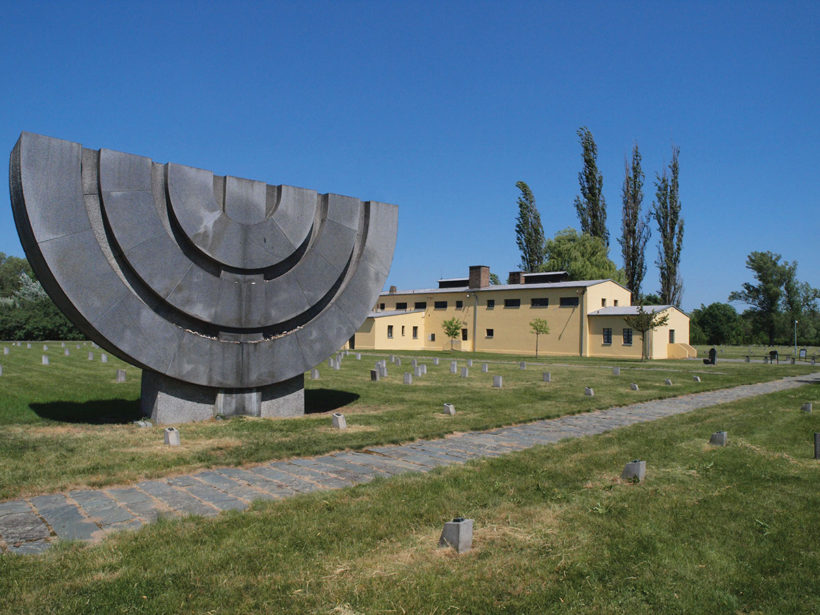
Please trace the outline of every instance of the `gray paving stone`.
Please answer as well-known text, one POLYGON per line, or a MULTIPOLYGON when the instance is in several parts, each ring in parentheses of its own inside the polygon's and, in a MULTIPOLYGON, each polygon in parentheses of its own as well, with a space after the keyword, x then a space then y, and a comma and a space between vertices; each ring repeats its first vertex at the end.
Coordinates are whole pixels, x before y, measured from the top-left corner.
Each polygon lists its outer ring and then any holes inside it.
POLYGON ((95 532, 100 529, 97 525, 83 517, 76 505, 68 503, 65 496, 61 494, 32 497, 31 502, 59 538, 69 540, 90 540, 95 532))
POLYGON ((140 489, 163 503, 169 508, 181 513, 208 516, 215 516, 219 511, 216 507, 202 502, 187 492, 175 488, 163 481, 145 481, 135 485, 140 489))
POLYGON ((275 496, 265 492, 257 490, 249 486, 241 484, 232 478, 217 471, 206 471, 194 474, 194 477, 208 484, 209 485, 227 493, 233 497, 242 499, 248 502, 252 502, 258 500, 266 500, 275 499, 275 496))
POLYGON ((120 488, 118 489, 108 489, 107 493, 123 505, 130 511, 141 519, 147 522, 155 521, 159 517, 161 513, 170 510, 170 509, 162 505, 145 493, 135 488, 120 488))
POLYGON ((103 492, 90 490, 69 491, 69 496, 77 502, 85 512, 87 516, 104 527, 116 524, 133 521, 135 516, 118 505, 115 501, 103 492))
POLYGON ((21 543, 17 545, 9 545, 7 550, 11 553, 15 553, 21 555, 34 555, 43 553, 50 548, 52 543, 49 540, 41 539, 33 541, 21 543))
POLYGON ((250 503, 240 499, 208 485, 197 481, 196 483, 186 485, 181 488, 203 501, 223 511, 228 510, 245 510, 250 503))
POLYGON ((33 509, 30 504, 23 500, 14 500, 0 503, 0 519, 5 515, 19 513, 33 512, 33 509))
POLYGON ((315 476, 311 476, 309 471, 300 472, 300 468, 291 465, 284 462, 276 462, 271 464, 253 467, 249 471, 256 473, 282 484, 296 493, 307 493, 319 490, 323 490, 335 487, 343 487, 352 484, 338 479, 334 479, 334 486, 319 482, 315 476))
POLYGON ((0 538, 10 545, 17 542, 49 538, 50 531, 40 517, 32 512, 21 512, 4 515, 0 520, 0 538))
POLYGON ((277 499, 287 497, 298 492, 282 484, 258 474, 239 468, 221 468, 219 473, 244 482, 271 495, 277 499))

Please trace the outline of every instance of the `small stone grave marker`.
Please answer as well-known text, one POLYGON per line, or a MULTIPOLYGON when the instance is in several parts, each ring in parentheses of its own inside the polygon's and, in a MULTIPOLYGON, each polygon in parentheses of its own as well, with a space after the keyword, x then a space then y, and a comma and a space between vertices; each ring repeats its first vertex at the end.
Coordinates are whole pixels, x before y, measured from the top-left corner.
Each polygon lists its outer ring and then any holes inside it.
POLYGON ((126 371, 123 369, 117 369, 116 372, 116 382, 118 383, 122 383, 126 382, 126 371))
POLYGON ((100 354, 100 363, 108 363, 108 355, 103 352, 103 353, 100 354))
POLYGON ((585 391, 584 392, 585 396, 590 396, 590 397, 594 396, 594 391, 593 389, 589 387, 585 387, 585 391))
POLYGON ((371 381, 379 381, 379 370, 375 369, 371 370, 370 371, 371 381))
POLYGON ((421 377, 423 374, 422 366, 416 366, 413 373, 416 378, 421 377))
POLYGON ((622 479, 635 482, 640 482, 644 480, 646 472, 646 462, 641 460, 633 460, 625 465, 624 469, 621 475, 622 479))
POLYGON ((405 385, 409 385, 412 384, 413 380, 413 376, 410 372, 405 372, 403 376, 403 381, 405 385))
POLYGON ((468 367, 472 367, 473 365, 473 361, 472 359, 468 359, 467 361, 467 365, 468 367))
POLYGON ((8 347, 4 347, 3 349, 3 353, 4 355, 8 355, 9 353, 9 349, 8 347))
POLYGON ((320 379, 320 373, 318 369, 314 368, 315 369, 312 369, 310 373, 311 377, 312 380, 316 380, 320 379))
POLYGON ((482 363, 481 368, 482 373, 488 373, 489 369, 489 367, 488 363, 482 363))
POLYGON ((69 349, 66 348, 63 353, 65 357, 66 356, 70 356, 70 352, 69 349))
POLYGON ((346 429, 347 425, 346 424, 346 420, 344 415, 340 413, 332 413, 332 427, 337 429, 342 430, 346 429))
POLYGON ((48 347, 47 345, 43 345, 43 351, 48 351, 48 347))
POLYGON ((492 386, 495 388, 502 388, 503 382, 502 376, 500 375, 494 375, 493 378, 493 382, 492 386))
POLYGON ((466 519, 459 517, 445 523, 439 542, 439 547, 452 547, 459 554, 469 551, 472 545, 473 523, 473 519, 466 519))
POLYGON ((2 374, 3 370, 2 365, 0 365, 0 376, 2 376, 2 374))
POLYGON ((90 361, 94 360, 94 353, 92 352, 88 352, 88 360, 90 361))
POLYGON ((745 357, 745 361, 746 363, 750 363, 750 359, 751 360, 749 355, 746 355, 745 357))
POLYGON ((802 404, 801 409, 804 413, 812 413, 813 407, 813 403, 811 402, 807 402, 802 404))
POLYGON ((551 373, 549 372, 543 372, 542 375, 542 381, 547 383, 551 382, 551 373))
POLYGON ((519 364, 519 367, 521 370, 525 370, 526 368, 526 363, 525 361, 521 361, 519 364))
POLYGON ((401 366, 402 364, 402 362, 400 357, 396 357, 394 363, 396 364, 394 365, 401 366))
POLYGON ((451 361, 450 366, 450 373, 452 374, 456 374, 457 372, 457 362, 455 361, 451 361))
POLYGON ((434 366, 438 366, 439 364, 439 358, 434 358, 433 360, 433 364, 434 366))
POLYGON ((360 353, 356 353, 355 357, 357 361, 358 360, 361 360, 361 355, 360 353))
POLYGON ((387 367, 384 364, 380 366, 379 375, 382 378, 386 378, 388 375, 387 367))
POLYGON ((65 348, 65 343, 63 342, 61 342, 61 347, 64 348, 65 348))
POLYGON ((701 382, 701 377, 696 375, 694 376, 693 377, 693 381, 698 383, 701 382))
POLYGON ((448 403, 444 403, 443 406, 443 414, 451 416, 454 416, 456 411, 455 410, 455 406, 452 404, 448 403))
POLYGON ((665 378, 665 385, 670 386, 672 385, 672 383, 671 379, 667 378, 666 380, 665 378))
POLYGON ((42 365, 49 365, 49 357, 46 355, 42 355, 42 360, 41 358, 42 365))
POLYGON ((427 365, 425 364, 421 364, 418 366, 421 371, 422 375, 426 375, 427 373, 427 365))
POLYGON ((639 391, 639 387, 637 383, 631 383, 630 385, 630 389, 633 391, 639 391))
POLYGON ((166 445, 171 446, 180 446, 180 432, 176 428, 172 427, 167 427, 164 431, 164 441, 166 445))
POLYGON ((468 367, 465 367, 461 368, 461 377, 464 378, 468 378, 469 376, 469 369, 468 367))
POLYGON ((31 349, 31 344, 29 343, 27 343, 26 347, 28 348, 26 349, 31 349))
POLYGON ((616 376, 619 376, 621 372, 620 371, 620 367, 614 367, 612 370, 612 374, 616 376))
POLYGON ((413 358, 411 361, 411 367, 415 369, 417 367, 418 363, 417 359, 413 358))
POLYGON ((715 446, 726 446, 728 442, 728 437, 726 431, 719 431, 712 434, 708 443, 715 446))

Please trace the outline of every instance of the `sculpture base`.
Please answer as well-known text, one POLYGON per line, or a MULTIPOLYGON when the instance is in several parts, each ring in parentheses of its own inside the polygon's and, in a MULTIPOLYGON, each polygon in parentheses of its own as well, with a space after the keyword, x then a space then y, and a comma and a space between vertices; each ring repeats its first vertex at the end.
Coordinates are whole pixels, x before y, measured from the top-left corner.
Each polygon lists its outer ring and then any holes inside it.
POLYGON ((144 369, 141 384, 141 409, 143 414, 150 417, 157 424, 181 423, 213 419, 218 415, 225 416, 243 415, 269 418, 300 416, 304 415, 304 376, 300 375, 289 380, 263 387, 247 389, 222 389, 196 385, 170 378, 144 369))

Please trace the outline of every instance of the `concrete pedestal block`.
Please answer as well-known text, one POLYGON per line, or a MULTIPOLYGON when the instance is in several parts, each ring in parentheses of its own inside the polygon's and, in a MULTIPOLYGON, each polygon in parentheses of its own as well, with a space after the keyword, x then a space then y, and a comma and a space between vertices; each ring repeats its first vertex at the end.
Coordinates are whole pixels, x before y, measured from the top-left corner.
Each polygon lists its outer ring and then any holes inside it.
POLYGON ((116 382, 118 383, 122 383, 126 382, 126 371, 122 369, 117 369, 116 372, 116 382))
POLYGON ((585 387, 585 388, 584 392, 585 396, 590 396, 590 397, 594 396, 594 391, 593 389, 589 387, 585 387))
POLYGON ((487 363, 482 363, 481 368, 482 373, 488 373, 489 369, 489 367, 487 363))
POLYGON ((341 430, 346 429, 346 420, 344 415, 340 413, 332 413, 332 427, 341 430))
POLYGON ((808 413, 812 413, 813 407, 813 403, 811 402, 807 402, 802 404, 801 409, 803 412, 808 413))
POLYGON ((621 371, 620 372, 620 367, 614 367, 612 370, 612 374, 618 376, 620 375, 621 371))
POLYGON ((644 480, 646 472, 646 462, 641 460, 633 460, 625 465, 624 469, 620 477, 625 480, 640 482, 644 480))
POLYGON ((370 377, 371 381, 378 381, 380 376, 379 375, 379 370, 375 369, 371 370, 370 371, 370 377))
POLYGON ((726 446, 728 443, 728 436, 726 431, 719 431, 712 434, 709 441, 710 444, 716 446, 726 446))
POLYGON ((172 427, 167 427, 164 431, 164 443, 169 446, 180 446, 180 432, 176 428, 172 427))
POLYGON ((143 415, 150 416, 155 424, 179 423, 212 419, 219 415, 225 416, 244 415, 269 418, 300 416, 304 414, 304 374, 288 380, 264 387, 245 389, 223 389, 199 386, 180 381, 144 369, 141 384, 141 408, 143 415))
POLYGON ((633 391, 639 391, 639 387, 638 384, 634 383, 631 383, 630 385, 630 389, 633 391))
POLYGON ((46 355, 42 355, 41 359, 42 365, 49 365, 49 357, 46 355))
POLYGON ((462 378, 466 378, 469 377, 469 369, 468 367, 465 367, 461 368, 461 376, 462 378))
POLYGON ((697 376, 693 376, 693 381, 698 383, 701 382, 701 377, 696 375, 697 376))
POLYGON ((549 372, 543 372, 542 375, 542 381, 547 383, 551 382, 551 373, 549 372))
POLYGON ((412 384, 413 380, 413 376, 410 372, 405 372, 403 375, 403 384, 408 385, 412 384))
POLYGON ((456 412, 455 410, 455 406, 454 405, 449 403, 445 403, 444 405, 443 403, 443 414, 451 416, 454 416, 456 412))
POLYGON ((665 378, 665 385, 670 386, 672 385, 672 383, 671 379, 667 378, 666 380, 665 378))
POLYGON ((503 382, 502 376, 500 375, 496 375, 494 376, 493 377, 493 382, 492 386, 495 388, 502 388, 503 382))
POLYGON ((439 542, 439 547, 452 547, 458 553, 463 553, 468 551, 472 548, 473 519, 456 518, 451 521, 445 523, 439 542))
POLYGON ((519 363, 519 367, 521 370, 525 370, 526 368, 526 362, 523 361, 519 363))

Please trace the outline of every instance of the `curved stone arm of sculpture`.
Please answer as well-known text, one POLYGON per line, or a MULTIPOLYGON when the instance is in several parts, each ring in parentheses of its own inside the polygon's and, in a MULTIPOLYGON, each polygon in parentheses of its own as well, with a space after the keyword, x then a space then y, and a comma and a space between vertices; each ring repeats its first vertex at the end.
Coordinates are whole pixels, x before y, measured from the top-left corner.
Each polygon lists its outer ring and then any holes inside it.
POLYGON ((375 302, 389 271, 396 239, 397 208, 392 205, 230 177, 215 177, 211 172, 109 150, 91 150, 71 142, 24 132, 11 152, 10 189, 15 222, 27 257, 46 291, 71 320, 96 343, 131 363, 182 383, 225 390, 257 390, 297 378, 343 345, 356 331, 375 302))

